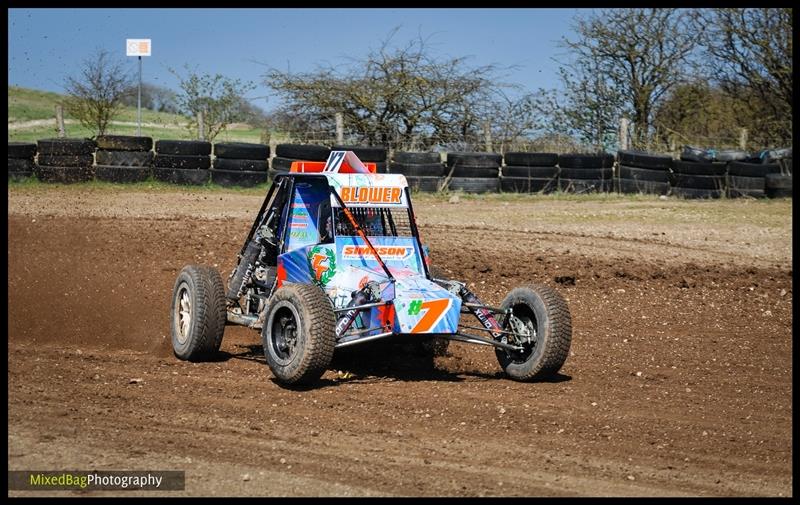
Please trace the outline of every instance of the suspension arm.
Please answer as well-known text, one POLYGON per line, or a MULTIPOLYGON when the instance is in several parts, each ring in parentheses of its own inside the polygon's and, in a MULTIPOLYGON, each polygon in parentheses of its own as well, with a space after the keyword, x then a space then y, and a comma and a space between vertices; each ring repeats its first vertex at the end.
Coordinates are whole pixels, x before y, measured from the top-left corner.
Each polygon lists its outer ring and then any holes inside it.
POLYGON ((499 340, 505 332, 492 313, 494 309, 490 307, 488 308, 478 299, 476 295, 469 290, 464 283, 458 283, 458 294, 463 302, 463 306, 467 307, 476 317, 481 323, 492 335, 495 339, 499 340))

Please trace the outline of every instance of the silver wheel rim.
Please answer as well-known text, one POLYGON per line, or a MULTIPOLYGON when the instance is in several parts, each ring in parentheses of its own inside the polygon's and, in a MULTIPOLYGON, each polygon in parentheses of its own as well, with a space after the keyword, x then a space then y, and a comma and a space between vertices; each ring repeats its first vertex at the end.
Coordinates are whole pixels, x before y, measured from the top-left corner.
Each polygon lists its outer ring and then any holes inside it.
POLYGON ((192 311, 192 305, 188 287, 184 284, 179 291, 177 298, 176 296, 175 311, 178 317, 176 319, 177 340, 182 345, 187 341, 191 327, 192 311))
MULTIPOLYGON (((519 345, 521 345, 527 349, 525 351, 517 352, 505 351, 507 356, 514 362, 522 362, 526 361, 539 350, 539 338, 537 328, 537 323, 535 313, 531 307, 525 306, 531 314, 517 316, 513 313, 509 316, 517 318, 517 324, 512 324, 512 330, 517 331, 513 326, 522 325, 527 329, 530 335, 525 342, 515 342, 519 345)), ((508 338, 504 335, 501 340, 505 343, 508 343, 508 338)))

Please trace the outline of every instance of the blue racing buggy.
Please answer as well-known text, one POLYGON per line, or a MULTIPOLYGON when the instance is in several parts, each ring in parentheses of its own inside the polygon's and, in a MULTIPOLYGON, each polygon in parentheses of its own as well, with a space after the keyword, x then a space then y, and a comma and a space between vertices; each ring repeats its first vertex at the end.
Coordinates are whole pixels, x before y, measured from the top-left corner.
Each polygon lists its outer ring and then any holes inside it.
POLYGON ((171 308, 171 331, 174 354, 180 359, 196 361, 208 358, 219 350, 226 324, 239 324, 261 331, 265 358, 276 380, 286 385, 315 382, 328 369, 336 349, 384 338, 427 340, 444 339, 493 346, 501 367, 511 379, 525 381, 556 374, 567 358, 571 340, 571 318, 566 302, 555 290, 541 284, 514 288, 497 308, 483 304, 461 281, 432 277, 426 248, 421 242, 405 177, 400 174, 376 174, 374 164, 363 163, 350 151, 332 151, 327 162, 294 162, 290 171, 275 177, 225 286, 217 269, 195 265, 184 266, 174 285, 171 308), (474 314, 480 325, 463 325, 461 314, 474 314))

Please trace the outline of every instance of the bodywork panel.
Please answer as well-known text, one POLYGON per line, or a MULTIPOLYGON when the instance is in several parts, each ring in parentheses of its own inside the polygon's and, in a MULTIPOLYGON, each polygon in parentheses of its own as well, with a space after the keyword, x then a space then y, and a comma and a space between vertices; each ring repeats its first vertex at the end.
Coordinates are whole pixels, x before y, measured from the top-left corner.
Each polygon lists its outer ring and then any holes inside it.
POLYGON ((388 278, 362 240, 358 237, 337 237, 333 244, 315 244, 288 252, 278 257, 278 282, 315 283, 321 286, 331 299, 335 308, 345 307, 351 300, 353 292, 363 288, 371 280, 381 285, 381 301, 394 303, 393 315, 387 314, 388 308, 373 307, 361 315, 354 326, 360 329, 385 325, 387 318, 392 320, 392 330, 397 333, 451 333, 456 331, 461 307, 461 299, 424 277, 421 253, 413 237, 369 237, 394 277, 393 282, 388 278))
POLYGON ((394 278, 390 279, 365 241, 359 236, 337 235, 331 243, 319 243, 327 204, 332 208, 340 207, 339 201, 330 193, 331 187, 348 207, 376 207, 405 209, 409 207, 406 178, 400 174, 325 174, 296 178, 290 209, 286 216, 287 236, 284 252, 277 257, 277 286, 287 283, 316 283, 327 293, 335 309, 347 307, 353 298, 353 293, 362 289, 372 280, 380 285, 380 299, 385 305, 364 309, 352 325, 353 330, 375 329, 361 333, 366 336, 382 333, 390 326, 392 333, 453 333, 457 331, 462 302, 459 297, 426 278, 424 263, 426 256, 415 236, 368 236, 369 240, 394 278))

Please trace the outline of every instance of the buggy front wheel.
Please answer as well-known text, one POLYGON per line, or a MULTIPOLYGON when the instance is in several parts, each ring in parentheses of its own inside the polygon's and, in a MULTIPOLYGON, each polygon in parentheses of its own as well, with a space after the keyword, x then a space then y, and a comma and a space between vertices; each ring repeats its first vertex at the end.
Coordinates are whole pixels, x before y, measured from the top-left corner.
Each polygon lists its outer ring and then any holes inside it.
POLYGON ((286 384, 307 384, 319 379, 331 363, 335 344, 335 319, 332 305, 324 292, 316 285, 290 284, 276 290, 269 302, 262 333, 263 346, 266 360, 273 374, 279 382, 286 384))
POLYGON ((568 355, 571 341, 571 317, 566 302, 559 293, 547 286, 537 285, 514 288, 501 303, 501 309, 511 309, 511 313, 505 316, 502 325, 506 331, 512 331, 515 335, 502 337, 502 342, 523 347, 524 351, 510 351, 496 347, 496 356, 505 373, 514 380, 525 381, 552 376, 560 370, 568 355))

